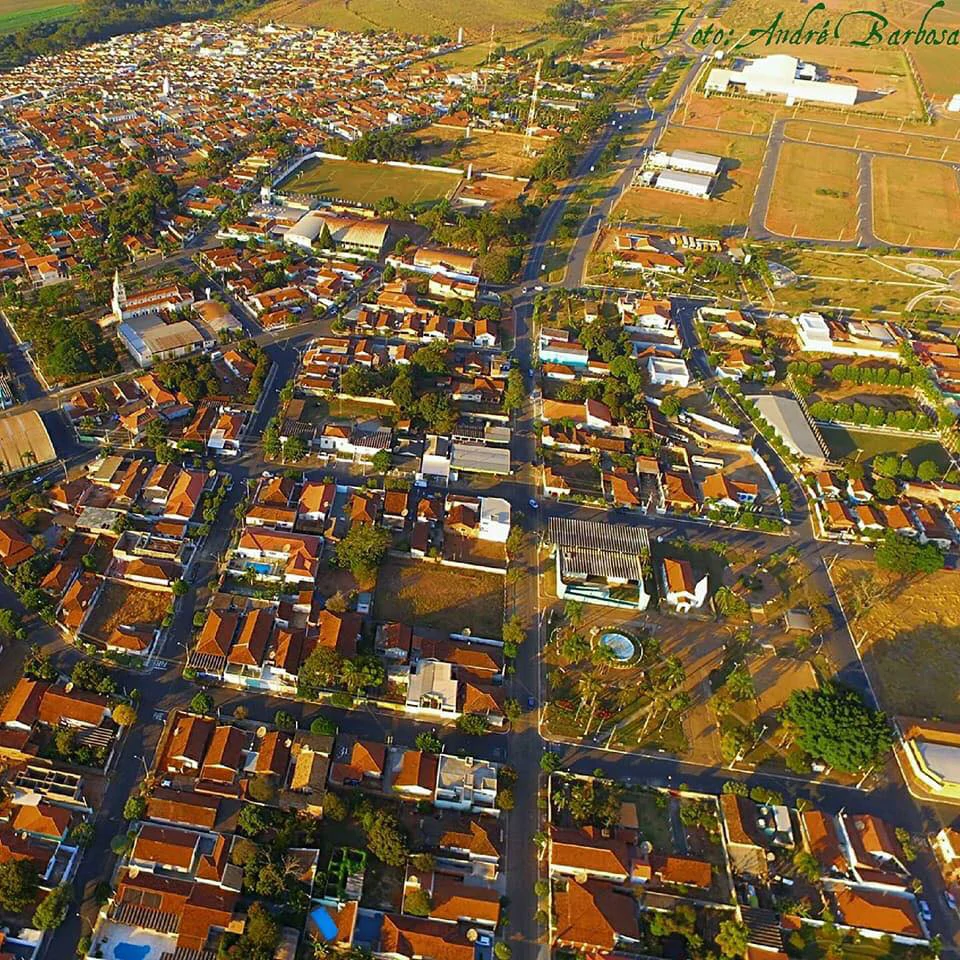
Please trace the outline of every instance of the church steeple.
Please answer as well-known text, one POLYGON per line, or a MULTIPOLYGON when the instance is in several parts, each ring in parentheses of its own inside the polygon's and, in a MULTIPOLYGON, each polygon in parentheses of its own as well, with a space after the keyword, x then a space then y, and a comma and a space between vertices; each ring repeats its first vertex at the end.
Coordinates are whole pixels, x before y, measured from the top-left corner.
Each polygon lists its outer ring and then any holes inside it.
POLYGON ((119 269, 116 269, 113 284, 112 311, 118 322, 123 320, 123 316, 124 308, 127 302, 125 288, 120 277, 119 269))

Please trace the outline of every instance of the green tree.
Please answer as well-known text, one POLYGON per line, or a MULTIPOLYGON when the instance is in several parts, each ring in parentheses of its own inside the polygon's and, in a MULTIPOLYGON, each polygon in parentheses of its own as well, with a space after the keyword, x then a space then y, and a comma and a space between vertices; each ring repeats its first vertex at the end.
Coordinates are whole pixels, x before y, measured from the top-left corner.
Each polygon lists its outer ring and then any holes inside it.
POLYGON ((306 455, 308 451, 307 443, 301 437, 293 436, 287 439, 283 444, 283 457, 285 461, 292 462, 297 462, 303 459, 306 455))
POLYGON ((541 754, 539 762, 541 770, 547 774, 551 774, 559 769, 563 763, 560 755, 552 751, 546 751, 541 754))
POLYGON ((682 408, 680 402, 674 395, 667 395, 662 401, 660 407, 660 411, 666 418, 673 418, 677 416, 682 408))
POLYGON ((8 640, 21 640, 25 638, 25 631, 22 625, 22 619, 19 614, 9 608, 0 609, 0 635, 8 640))
POLYGON ((781 720, 795 735, 796 743, 810 755, 842 771, 853 773, 861 771, 881 761, 892 743, 892 734, 886 718, 883 714, 867 706, 855 691, 830 683, 819 689, 795 691, 781 710, 781 720))
POLYGON ((49 931, 57 929, 63 922, 66 916, 72 896, 72 892, 69 884, 60 884, 48 893, 38 905, 33 915, 32 924, 34 928, 43 931, 49 931))
POLYGON ((138 794, 134 794, 127 798, 124 806, 123 813, 124 818, 130 821, 137 821, 142 819, 146 812, 147 806, 147 802, 144 797, 138 794))
POLYGON ((212 712, 214 705, 214 701, 211 695, 204 691, 200 691, 190 700, 190 709, 193 713, 202 714, 208 714, 212 712))
POLYGON ((405 912, 414 916, 425 917, 429 915, 432 908, 431 900, 427 892, 422 889, 418 888, 411 891, 405 895, 403 904, 405 912))
POLYGON ((486 734, 489 729, 487 720, 483 715, 476 713, 464 713, 457 719, 457 729, 464 734, 477 736, 486 734))
POLYGON ((346 803, 340 795, 328 790, 324 795, 323 806, 323 814, 324 818, 333 822, 342 822, 348 816, 349 810, 346 803))
POLYGON ((114 721, 120 726, 129 728, 136 722, 137 716, 137 711, 131 704, 121 703, 112 708, 111 714, 114 721))
POLYGON ((71 679, 75 686, 80 689, 95 692, 108 697, 117 691, 117 684, 103 665, 96 660, 85 658, 76 663, 71 674, 71 679))
POLYGON ((390 469, 392 462, 391 452, 385 449, 377 451, 371 460, 371 466, 375 473, 382 474, 386 473, 390 469))
POLYGON ((943 568, 945 555, 933 544, 919 544, 888 529, 875 552, 876 562, 880 568, 903 574, 930 574, 943 568))
POLYGON ((171 585, 171 589, 174 596, 179 598, 186 595, 189 591, 189 585, 182 579, 176 579, 171 585))
POLYGON ((346 537, 337 544, 336 557, 339 565, 350 570, 360 583, 370 582, 375 578, 377 569, 383 560, 391 542, 391 533, 383 527, 366 524, 353 524, 346 537))
POLYGON ((0 908, 10 913, 16 914, 21 912, 34 902, 38 892, 39 880, 37 870, 32 862, 25 860, 12 860, 0 865, 0 908))
POLYGON ((344 661, 341 670, 341 681, 350 693, 356 696, 370 688, 381 686, 386 678, 385 670, 380 660, 373 656, 363 656, 344 661))
POLYGON ((311 722, 309 731, 313 734, 331 736, 335 736, 338 730, 337 724, 331 719, 322 715, 315 717, 311 722))
POLYGON ((442 742, 438 736, 434 733, 429 731, 425 731, 418 734, 415 739, 415 744, 417 749, 425 753, 438 754, 442 751, 442 742))
POLYGON ((524 384, 522 374, 519 368, 513 367, 508 374, 506 387, 503 397, 503 407, 505 412, 509 414, 520 411, 527 399, 527 394, 524 384))
POLYGON ((270 822, 268 813, 258 806, 250 804, 244 804, 237 817, 237 826, 245 836, 255 838, 261 835, 268 827, 270 822))
POLYGON ((406 863, 408 851, 406 838, 395 817, 386 811, 380 811, 373 816, 369 827, 366 831, 368 848, 371 854, 389 866, 400 867, 406 863))
POLYGON ((940 469, 934 461, 928 460, 924 460, 918 465, 916 473, 917 479, 927 482, 937 479, 942 475, 940 469))
POLYGON ((511 960, 512 954, 512 949, 509 944, 502 940, 498 940, 494 946, 494 957, 498 960, 511 960))
POLYGON ((297 725, 296 718, 288 712, 283 710, 278 710, 274 716, 274 724, 279 730, 288 731, 295 730, 297 725))
POLYGON ((335 649, 318 646, 307 658, 301 667, 298 676, 298 691, 301 696, 309 699, 316 698, 321 691, 330 688, 339 681, 343 665, 343 658, 335 649))
POLYGON ((730 958, 742 958, 746 954, 749 937, 748 929, 744 924, 736 920, 726 920, 720 923, 715 939, 716 944, 720 949, 723 956, 730 958))

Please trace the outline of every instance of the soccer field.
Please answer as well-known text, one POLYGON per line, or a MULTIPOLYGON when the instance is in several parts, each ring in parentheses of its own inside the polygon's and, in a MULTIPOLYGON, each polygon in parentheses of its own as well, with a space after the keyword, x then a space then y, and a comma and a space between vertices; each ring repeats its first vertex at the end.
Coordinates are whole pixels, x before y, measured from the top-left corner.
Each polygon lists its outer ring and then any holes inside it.
POLYGON ((350 160, 309 160, 278 188, 290 194, 308 194, 372 207, 385 198, 392 197, 398 202, 418 206, 425 206, 453 194, 460 182, 460 177, 456 174, 349 161, 350 160))

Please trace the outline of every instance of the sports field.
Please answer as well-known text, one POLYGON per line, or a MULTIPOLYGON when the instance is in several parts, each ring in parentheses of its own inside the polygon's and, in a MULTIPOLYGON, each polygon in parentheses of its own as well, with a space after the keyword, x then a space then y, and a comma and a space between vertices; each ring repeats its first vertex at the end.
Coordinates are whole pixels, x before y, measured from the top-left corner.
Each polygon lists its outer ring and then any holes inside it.
POLYGON ((0 0, 0 34, 15 32, 42 21, 54 19, 64 19, 73 15, 79 8, 79 3, 67 2, 60 0, 0 0))
POLYGON ((280 186, 283 191, 294 194, 300 193, 372 207, 384 198, 393 197, 397 202, 417 206, 428 205, 452 194, 460 182, 459 175, 435 171, 421 170, 345 160, 316 160, 308 161, 280 186))
POLYGON ((835 240, 851 240, 857 235, 858 179, 857 156, 851 151, 787 142, 781 148, 772 193, 766 215, 766 228, 780 235, 835 240))
POLYGON ((362 31, 366 29, 384 29, 404 33, 429 36, 438 33, 454 39, 461 25, 468 39, 476 41, 488 41, 491 24, 495 27, 494 40, 500 42, 522 29, 546 21, 546 9, 553 5, 553 0, 525 0, 521 3, 499 0, 455 0, 445 3, 424 3, 419 0, 276 0, 250 13, 246 19, 278 20, 341 30, 362 31))
POLYGON ((954 249, 960 236, 960 190, 956 169, 946 164, 892 157, 874 157, 872 161, 874 233, 884 242, 915 247, 942 247, 954 249))
POLYGON ((626 191, 616 207, 615 216, 630 220, 659 223, 705 231, 723 227, 741 227, 747 224, 766 143, 763 139, 675 127, 669 127, 659 142, 658 148, 665 151, 681 149, 698 151, 724 158, 724 167, 712 200, 703 200, 650 188, 634 188, 626 191))

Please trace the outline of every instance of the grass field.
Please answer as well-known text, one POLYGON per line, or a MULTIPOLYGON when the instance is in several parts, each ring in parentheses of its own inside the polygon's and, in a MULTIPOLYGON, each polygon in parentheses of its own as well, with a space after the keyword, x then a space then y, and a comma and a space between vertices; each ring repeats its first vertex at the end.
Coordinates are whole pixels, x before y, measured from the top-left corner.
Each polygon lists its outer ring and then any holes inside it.
POLYGON ((79 9, 80 4, 71 2, 64 3, 63 0, 0 0, 0 34, 15 32, 42 21, 69 18, 79 9))
POLYGON ((655 222, 701 230, 735 225, 742 226, 747 223, 766 143, 761 139, 675 127, 669 127, 659 142, 659 148, 668 151, 679 149, 695 150, 723 157, 726 162, 714 197, 710 200, 702 200, 649 188, 636 188, 627 191, 617 205, 614 216, 645 222, 655 222))
POLYGON ((915 247, 938 247, 955 248, 960 234, 960 189, 956 170, 948 165, 904 158, 876 157, 872 159, 874 233, 882 240, 892 244, 911 245, 915 247))
POLYGON ((251 13, 248 18, 271 19, 343 30, 387 29, 403 33, 423 35, 442 34, 455 39, 459 27, 463 27, 467 38, 477 41, 488 40, 491 25, 495 26, 495 42, 511 37, 524 28, 543 22, 553 0, 529 0, 523 3, 511 3, 504 0, 458 0, 443 4, 424 4, 414 0, 276 0, 251 13))
POLYGON ((857 157, 851 152, 787 142, 782 145, 766 219, 767 228, 780 235, 850 241, 857 234, 858 178, 857 157))
POLYGON ((451 195, 459 184, 461 178, 454 174, 342 160, 310 160, 281 185, 282 189, 290 193, 310 194, 371 207, 387 197, 392 197, 399 202, 422 207, 451 195))
POLYGON ((926 136, 906 130, 898 133, 813 121, 796 120, 785 123, 784 135, 789 139, 827 146, 849 146, 880 153, 887 153, 921 159, 941 160, 947 162, 960 162, 960 141, 944 137, 926 136))
POLYGON ((374 606, 378 619, 399 621, 413 625, 460 633, 467 627, 477 637, 499 638, 502 630, 504 602, 504 578, 496 575, 440 566, 429 562, 389 560, 379 571, 374 606))
POLYGON ((940 718, 947 722, 960 722, 960 609, 957 604, 958 573, 946 571, 912 580, 881 571, 869 562, 840 561, 833 567, 833 576, 846 611, 853 619, 854 636, 863 642, 862 651, 883 708, 890 714, 940 718))
MULTIPOLYGON (((496 131, 486 132, 471 131, 470 139, 466 138, 466 129, 433 125, 416 132, 416 136, 421 142, 421 155, 424 160, 441 160, 451 166, 463 166, 472 162, 476 173, 484 172, 518 176, 528 176, 535 162, 535 157, 523 156, 524 138, 522 134, 496 131), (452 152, 459 151, 459 158, 452 152)), ((547 145, 542 141, 534 141, 535 147, 542 149, 547 145)))
POLYGON ((861 452, 860 460, 865 463, 878 454, 899 454, 908 457, 915 466, 924 460, 932 460, 942 468, 947 468, 948 461, 942 445, 938 442, 925 438, 866 431, 851 430, 833 425, 822 425, 820 429, 827 444, 832 458, 839 460, 861 452))

